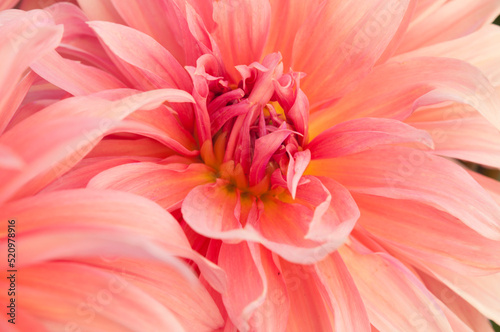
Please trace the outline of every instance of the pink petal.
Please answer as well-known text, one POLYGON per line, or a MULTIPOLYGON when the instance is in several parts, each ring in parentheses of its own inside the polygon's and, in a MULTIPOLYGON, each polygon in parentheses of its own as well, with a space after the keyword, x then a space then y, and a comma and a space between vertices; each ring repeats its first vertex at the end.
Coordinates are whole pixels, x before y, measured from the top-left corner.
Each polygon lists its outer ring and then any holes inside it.
POLYGON ((126 86, 115 77, 104 71, 91 66, 85 65, 75 61, 62 58, 57 52, 54 51, 49 53, 31 65, 32 70, 51 83, 76 96, 81 95, 85 95, 109 89, 125 88, 126 86))
POLYGON ((313 11, 320 4, 319 0, 302 1, 298 0, 270 0, 271 8, 270 29, 263 55, 276 52, 280 52, 283 56, 284 68, 286 69, 290 68, 291 64, 293 45, 293 41, 299 29, 313 11))
MULTIPOLYGON (((14 101, 8 99, 14 94, 23 92, 16 90, 16 85, 29 65, 48 52, 55 49, 61 40, 63 29, 61 26, 55 26, 52 19, 49 14, 41 10, 33 11, 28 13, 12 10, 2 11, 0 17, 2 20, 3 24, 0 28, 0 57, 3 63, 0 73, 0 91, 2 91, 2 97, 0 101, 0 131, 4 129, 14 112, 9 108, 13 105, 5 103, 14 101), (38 26, 32 22, 41 22, 38 26), (23 37, 28 34, 30 38, 23 37)), ((26 88, 31 84, 30 82, 26 88)))
POLYGON ((39 319, 38 325, 45 326, 49 330, 60 330, 77 328, 96 331, 101 330, 145 329, 150 330, 160 329, 172 331, 186 331, 182 326, 178 318, 166 307, 156 299, 122 277, 118 271, 113 272, 87 265, 79 264, 72 262, 53 262, 35 266, 25 267, 22 280, 19 281, 19 291, 23 293, 22 308, 39 319), (44 305, 45 301, 49 301, 51 306, 44 305), (49 282, 55 279, 59 282, 49 282))
POLYGON ((262 305, 267 291, 267 282, 265 282, 265 275, 260 260, 260 253, 257 246, 244 241, 237 244, 222 244, 218 260, 218 264, 226 273, 228 277, 228 285, 227 292, 223 296, 224 304, 229 316, 238 329, 243 332, 250 331, 250 326, 249 321, 256 308, 262 305))
POLYGON ((166 100, 174 101, 191 101, 191 96, 182 91, 165 89, 138 94, 112 102, 98 98, 75 97, 63 100, 50 106, 28 118, 10 130, 0 138, 0 144, 4 144, 20 155, 26 161, 27 166, 22 173, 13 174, 9 172, 0 174, 0 178, 4 184, 0 190, 0 200, 4 200, 10 197, 18 191, 20 196, 36 192, 76 164, 105 134, 116 126, 118 120, 122 119, 139 108, 156 107, 166 100), (33 180, 32 185, 26 185, 33 180))
POLYGON ((154 202, 136 195, 115 191, 77 189, 48 193, 19 200, 4 205, 0 214, 4 219, 11 215, 23 221, 18 228, 20 247, 26 248, 22 264, 26 265, 52 259, 56 259, 99 256, 99 255, 125 257, 152 258, 163 260, 169 263, 175 263, 174 255, 193 260, 213 287, 220 292, 225 289, 223 272, 217 267, 192 250, 186 237, 177 220, 154 202), (144 227, 143 222, 148 219, 148 227, 144 227))
POLYGON ((106 21, 115 23, 124 24, 125 23, 116 10, 113 5, 111 0, 77 0, 79 7, 83 10, 90 20, 95 20, 106 21))
POLYGON ((474 276, 458 275, 453 271, 434 265, 425 267, 432 276, 443 283, 467 302, 478 310, 482 314, 495 321, 500 321, 500 309, 498 305, 498 296, 500 296, 500 273, 483 276, 474 276))
POLYGON ((214 177, 213 170, 203 164, 197 164, 185 165, 179 164, 159 165, 154 163, 143 162, 139 163, 132 163, 111 168, 100 173, 91 180, 88 185, 89 188, 104 189, 111 189, 130 192, 143 196, 151 200, 156 202, 167 210, 171 211, 180 208, 182 202, 186 196, 193 188, 213 181, 214 177))
POLYGON ((269 30, 270 22, 271 7, 268 1, 264 0, 223 0, 214 2, 213 15, 217 27, 213 33, 213 37, 220 48, 223 62, 229 75, 234 82, 240 81, 240 76, 234 67, 237 65, 247 65, 256 61, 260 61, 269 30))
POLYGON ((385 1, 348 1, 332 0, 317 6, 299 30, 294 40, 292 68, 297 71, 305 72, 307 75, 302 82, 301 87, 310 100, 316 101, 311 107, 315 107, 321 103, 337 99, 352 89, 353 85, 368 74, 391 40, 399 27, 408 6, 409 0, 394 1, 389 3, 385 1))
POLYGON ((22 169, 25 165, 25 163, 22 158, 18 155, 10 148, 6 146, 0 145, 0 169, 7 169, 18 170, 22 169))
POLYGON ((467 35, 495 19, 500 8, 498 1, 492 0, 463 0, 461 1, 449 1, 432 13, 412 26, 405 35, 404 40, 398 49, 398 53, 403 53, 429 45, 458 38, 467 35))
POLYGON ((311 159, 311 153, 308 149, 301 151, 297 152, 292 156, 289 151, 289 149, 286 150, 289 154, 290 158, 287 171, 287 187, 293 198, 295 199, 298 184, 311 159))
POLYGON ((466 115, 460 110, 465 106, 457 105, 453 105, 444 109, 439 118, 434 121, 413 121, 412 116, 407 120, 412 126, 426 131, 432 136, 435 143, 435 153, 444 156, 473 162, 493 167, 500 168, 500 148, 498 144, 500 140, 500 131, 485 119, 483 117, 475 115, 471 116, 466 115), (447 115, 457 113, 458 118, 447 115))
POLYGON ((156 41, 149 36, 134 29, 117 24, 106 22, 90 22, 89 25, 97 34, 102 41, 103 45, 116 60, 124 75, 134 84, 140 88, 149 89, 174 87, 191 92, 192 88, 192 83, 188 74, 171 54, 156 41))
POLYGON ((183 65, 193 65, 198 57, 202 54, 199 47, 199 43, 191 33, 181 7, 184 3, 176 3, 176 1, 164 0, 153 0, 149 1, 147 6, 144 6, 142 1, 135 0, 124 2, 120 0, 111 0, 115 8, 128 26, 152 37, 166 49, 183 65))
POLYGON ((423 151, 400 147, 374 148, 354 155, 332 159, 316 161, 311 161, 308 170, 308 174, 328 176, 335 179, 352 191, 390 198, 416 200, 442 210, 459 219, 465 224, 484 236, 494 240, 500 239, 500 224, 497 216, 500 215, 500 208, 488 193, 470 177, 464 169, 452 162, 423 151))
POLYGON ((343 246, 339 250, 343 260, 347 266, 362 297, 367 310, 370 321, 379 331, 410 331, 423 328, 427 331, 452 331, 445 315, 440 309, 434 297, 413 273, 400 262, 386 253, 376 253, 366 252, 362 254, 347 246, 343 246))
POLYGON ((471 331, 484 331, 493 332, 493 329, 488 319, 480 313, 466 301, 448 287, 437 280, 423 273, 419 273, 420 278, 422 279, 426 287, 461 319, 466 324, 470 327, 471 331))
POLYGON ((321 289, 327 302, 334 314, 335 329, 338 331, 370 331, 370 324, 366 310, 361 297, 348 270, 339 254, 336 251, 320 262, 316 263, 315 269, 318 275, 319 281, 323 287, 321 289))
POLYGON ((462 61, 444 58, 417 58, 399 63, 389 63, 376 67, 371 74, 366 77, 354 91, 347 95, 334 106, 312 114, 310 126, 310 134, 314 136, 336 124, 347 120, 365 117, 378 117, 402 120, 408 117, 418 107, 438 104, 444 101, 455 101, 471 105, 496 126, 500 128, 500 117, 496 111, 500 106, 500 99, 491 84, 478 69, 462 61), (385 77, 384 84, 380 84, 380 77, 385 77))
POLYGON ((345 122, 338 124, 323 132, 315 138, 308 144, 307 148, 311 150, 312 158, 319 159, 334 158, 357 153, 379 145, 406 143, 416 142, 424 144, 429 147, 433 147, 433 143, 429 134, 422 130, 418 130, 409 125, 396 120, 377 118, 362 118, 345 122))
POLYGON ((373 196, 361 195, 354 195, 361 212, 361 216, 358 224, 364 228, 373 236, 389 247, 405 256, 411 256, 417 259, 447 267, 459 274, 484 274, 496 272, 500 272, 500 264, 496 258, 500 256, 500 243, 485 238, 468 227, 452 216, 427 205, 415 201, 397 200, 373 196))
POLYGON ((316 331, 333 332, 335 329, 334 318, 330 309, 322 296, 322 289, 315 282, 315 277, 316 273, 313 268, 307 265, 297 265, 284 260, 280 260, 281 271, 287 287, 290 304, 290 312, 287 324, 287 332, 316 331))

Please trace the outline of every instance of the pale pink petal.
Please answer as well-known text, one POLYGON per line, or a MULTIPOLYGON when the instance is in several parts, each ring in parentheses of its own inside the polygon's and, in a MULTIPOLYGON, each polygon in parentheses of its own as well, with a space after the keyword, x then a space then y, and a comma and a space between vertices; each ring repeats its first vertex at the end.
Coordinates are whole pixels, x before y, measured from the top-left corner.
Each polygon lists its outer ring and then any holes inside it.
POLYGON ((468 175, 463 168, 452 162, 424 151, 401 147, 375 148, 354 155, 326 160, 312 160, 306 173, 327 176, 335 179, 352 191, 391 198, 415 200, 433 206, 450 214, 485 237, 495 240, 500 239, 500 223, 498 219, 500 208, 488 193, 468 175))
POLYGON ((152 37, 174 56, 182 65, 193 65, 198 57, 203 54, 199 47, 199 43, 191 33, 181 6, 185 4, 169 0, 152 0, 148 1, 148 5, 144 6, 143 1, 133 0, 125 2, 121 0, 111 0, 116 10, 127 24, 127 25, 152 37))
POLYGON ((319 282, 324 288, 320 288, 327 302, 334 314, 335 329, 338 331, 370 331, 370 324, 366 310, 361 297, 351 276, 338 252, 335 252, 320 262, 316 263, 315 269, 318 275, 319 282))
POLYGON ((125 23, 116 10, 113 5, 111 0, 77 0, 79 7, 83 10, 90 20, 95 20, 106 21, 115 23, 124 24, 125 23))
POLYGON ((467 302, 478 310, 482 314, 495 321, 500 321, 500 308, 498 305, 498 299, 500 295, 500 273, 483 276, 468 276, 458 274, 452 271, 436 265, 431 265, 426 263, 424 270, 428 270, 431 275, 443 283, 467 302))
POLYGON ((367 75, 392 39, 398 28, 405 14, 410 0, 386 1, 375 0, 365 1, 350 1, 330 0, 317 7, 299 30, 294 40, 292 67, 295 71, 305 72, 307 75, 301 83, 301 87, 310 100, 314 100, 313 108, 321 103, 337 99, 353 88, 354 84, 367 75))
POLYGON ((466 301, 444 284, 424 273, 419 273, 420 277, 428 289, 459 317, 462 321, 470 327, 471 331, 484 331, 493 332, 493 329, 488 319, 480 313, 466 301))
POLYGON ((76 96, 81 95, 85 95, 109 89, 114 89, 125 88, 126 85, 113 76, 106 72, 92 66, 85 65, 75 61, 62 58, 57 52, 54 51, 49 53, 31 65, 32 70, 49 82, 76 96))
MULTIPOLYGON (((0 56, 3 64, 0 70, 0 91, 2 91, 2 97, 0 100, 0 128, 3 132, 14 111, 9 108, 13 105, 6 102, 13 102, 10 98, 12 94, 19 93, 24 94, 20 91, 16 91, 16 85, 29 65, 48 52, 55 49, 61 40, 63 31, 62 26, 55 26, 50 14, 41 10, 38 10, 27 13, 14 10, 8 10, 0 13, 0 22, 2 22, 0 29, 0 56), (34 22, 39 22, 37 26, 34 22)), ((29 87, 29 80, 24 82, 29 87)))
POLYGON ((149 89, 174 87, 191 92, 192 88, 192 82, 187 72, 167 50, 151 37, 134 29, 117 24, 106 22, 89 22, 90 27, 97 33, 103 44, 116 59, 116 61, 123 73, 131 82, 140 88, 149 89))
POLYGON ((269 32, 271 8, 269 1, 263 0, 223 0, 214 2, 213 16, 217 26, 213 33, 213 36, 220 49, 223 62, 229 75, 234 82, 240 81, 240 76, 234 67, 237 65, 248 65, 256 61, 260 61, 268 33, 269 32))
POLYGON ((373 196, 361 195, 355 195, 355 199, 361 211, 361 216, 358 223, 372 235, 385 245, 402 254, 444 266, 460 274, 484 274, 496 272, 500 272, 500 263, 496 258, 500 256, 500 242, 487 239, 475 232, 451 215, 416 201, 397 200, 373 196))
POLYGON ((191 96, 182 91, 166 89, 138 94, 112 102, 98 98, 77 97, 66 99, 52 105, 21 122, 0 138, 0 144, 7 146, 18 153, 27 162, 27 167, 20 173, 3 172, 0 177, 4 184, 0 190, 0 200, 4 200, 19 191, 18 196, 36 192, 69 169, 85 156, 107 132, 112 130, 117 124, 117 120, 122 119, 140 108, 156 107, 166 100, 174 101, 192 101, 191 96))
POLYGON ((496 110, 500 108, 500 98, 486 77, 476 68, 459 60, 443 58, 416 58, 403 62, 386 63, 374 69, 372 73, 365 78, 355 90, 347 95, 335 105, 311 115, 310 132, 313 137, 336 124, 347 120, 365 117, 379 117, 403 120, 419 107, 438 104, 445 101, 454 101, 471 105, 496 126, 500 128, 500 116, 496 110), (380 77, 384 77, 384 84, 380 84, 380 77))
POLYGON ((312 155, 312 159, 322 159, 340 157, 345 155, 354 154, 371 148, 380 145, 407 143, 415 142, 420 143, 429 147, 433 147, 433 143, 429 134, 422 130, 418 130, 409 125, 396 120, 377 118, 361 118, 338 124, 323 132, 313 139, 307 146, 312 155))
POLYGON ((449 1, 429 15, 411 26, 397 52, 403 53, 429 45, 458 38, 466 35, 480 28, 484 25, 491 22, 496 17, 500 7, 499 1, 494 0, 462 0, 458 1, 449 1))
POLYGON ((435 57, 448 57, 463 60, 479 68, 483 73, 490 80, 493 85, 498 86, 500 83, 500 70, 499 66, 500 50, 496 46, 500 41, 500 27, 496 25, 488 25, 473 33, 467 35, 461 38, 448 41, 417 49, 411 52, 399 55, 390 61, 404 61, 416 57, 428 56, 435 57), (481 52, 476 51, 481 49, 481 52))
POLYGON ((440 117, 435 120, 423 121, 413 121, 412 116, 406 121, 414 127, 427 131, 432 137, 435 144, 435 153, 444 156, 473 162, 493 167, 500 168, 500 147, 498 143, 500 140, 500 131, 480 115, 475 114, 468 116, 467 112, 460 110, 466 105, 452 105, 443 110, 440 117), (458 118, 449 114, 456 113, 458 118))
POLYGON ((348 246, 342 246, 339 251, 352 276, 365 304, 371 322, 379 331, 411 331, 421 329, 428 331, 452 331, 445 315, 441 310, 436 300, 417 277, 400 262, 386 253, 373 253, 364 248, 362 253, 348 246))
POLYGON ((6 146, 0 145, 0 169, 9 169, 18 170, 22 169, 25 164, 25 163, 21 157, 14 152, 11 148, 6 146))
POLYGON ((198 164, 194 163, 190 165, 176 164, 161 165, 153 163, 143 162, 138 163, 132 163, 111 168, 102 172, 90 180, 88 187, 99 189, 111 189, 130 192, 146 197, 156 202, 167 210, 171 211, 180 208, 182 202, 186 196, 193 188, 213 181, 215 177, 212 169, 202 164, 198 164))

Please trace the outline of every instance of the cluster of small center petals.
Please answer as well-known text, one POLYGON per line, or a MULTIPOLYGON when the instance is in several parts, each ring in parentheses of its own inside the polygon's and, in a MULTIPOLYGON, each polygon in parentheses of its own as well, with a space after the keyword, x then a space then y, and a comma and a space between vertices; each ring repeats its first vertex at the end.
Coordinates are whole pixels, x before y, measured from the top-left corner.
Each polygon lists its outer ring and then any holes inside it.
POLYGON ((242 65, 236 67, 242 78, 240 82, 231 86, 218 71, 208 73, 208 68, 214 69, 214 64, 206 59, 199 61, 196 68, 189 68, 195 84, 195 100, 197 95, 204 96, 197 105, 197 115, 198 137, 208 136, 201 128, 209 127, 210 139, 203 140, 201 155, 205 162, 218 170, 218 176, 244 192, 250 192, 257 196, 268 191, 273 183, 280 182, 286 184, 290 166, 296 153, 302 151, 307 141, 308 102, 306 96, 300 89, 299 82, 303 74, 291 72, 284 75, 280 53, 273 53, 264 58, 263 63, 254 63, 248 66, 242 65), (209 120, 210 125, 204 124, 203 120, 209 120), (272 177, 279 181, 271 181, 272 177))

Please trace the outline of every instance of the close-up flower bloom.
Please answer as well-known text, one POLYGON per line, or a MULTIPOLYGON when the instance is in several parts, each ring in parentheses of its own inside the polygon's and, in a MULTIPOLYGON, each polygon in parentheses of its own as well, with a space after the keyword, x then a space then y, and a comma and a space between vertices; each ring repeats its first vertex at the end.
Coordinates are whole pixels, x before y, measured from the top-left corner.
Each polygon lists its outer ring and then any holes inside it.
POLYGON ((0 5, 0 206, 3 259, 0 298, 5 313, 0 323, 1 331, 357 331, 494 331, 491 321, 500 322, 500 182, 475 171, 472 164, 492 171, 500 167, 500 27, 491 24, 500 12, 499 0, 119 0, 35 1, 4 1, 0 5))

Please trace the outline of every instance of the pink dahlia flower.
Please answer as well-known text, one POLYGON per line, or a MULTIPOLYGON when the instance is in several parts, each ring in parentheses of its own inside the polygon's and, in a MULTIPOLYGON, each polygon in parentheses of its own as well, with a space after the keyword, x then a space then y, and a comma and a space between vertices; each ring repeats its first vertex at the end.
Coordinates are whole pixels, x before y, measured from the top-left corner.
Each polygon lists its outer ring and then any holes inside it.
MULTIPOLYGON (((183 0, 119 1, 78 0, 77 5, 62 3, 35 11, 7 10, 0 12, 0 92, 0 199, 2 220, 16 220, 16 232, 1 229, 5 249, 15 232, 18 261, 17 326, 4 319, 0 324, 5 329, 63 331, 492 331, 488 318, 500 322, 500 183, 462 167, 460 159, 500 169, 500 51, 500 30, 489 24, 500 10, 498 0, 381 1, 183 0)), ((2 291, 1 299, 7 303, 14 297, 2 291)), ((10 279, 3 279, 1 286, 8 290, 10 279)))

